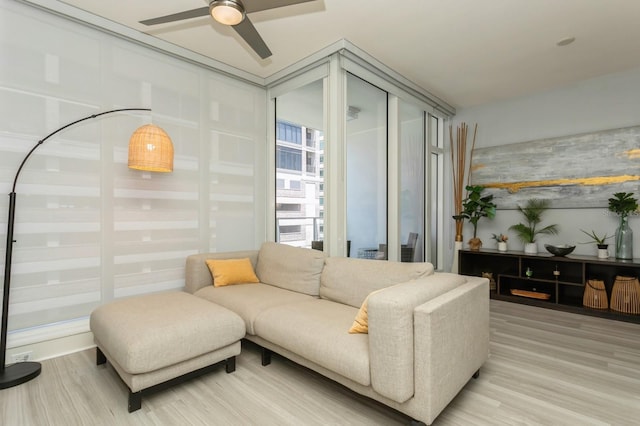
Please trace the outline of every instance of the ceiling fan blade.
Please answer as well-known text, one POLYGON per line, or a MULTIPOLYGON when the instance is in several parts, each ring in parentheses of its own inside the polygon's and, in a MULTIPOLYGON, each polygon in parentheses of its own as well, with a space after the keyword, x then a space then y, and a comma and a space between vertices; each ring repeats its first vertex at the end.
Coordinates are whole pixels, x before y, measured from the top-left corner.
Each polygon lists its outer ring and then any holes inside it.
POLYGON ((209 15, 209 6, 203 7, 173 14, 155 18, 139 21, 139 23, 150 26, 153 25, 171 22, 194 18, 209 15))
POLYGON ((245 10, 248 13, 271 9, 288 6, 296 4, 308 2, 314 0, 242 0, 245 10))
POLYGON ((247 16, 241 23, 231 27, 249 44, 249 45, 263 60, 272 55, 272 53, 267 46, 247 16))

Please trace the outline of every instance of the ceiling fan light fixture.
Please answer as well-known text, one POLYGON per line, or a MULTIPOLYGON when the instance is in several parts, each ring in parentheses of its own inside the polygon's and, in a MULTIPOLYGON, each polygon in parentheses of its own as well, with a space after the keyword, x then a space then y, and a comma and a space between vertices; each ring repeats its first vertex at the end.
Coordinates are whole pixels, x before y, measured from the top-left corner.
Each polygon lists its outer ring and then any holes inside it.
POLYGON ((209 5, 211 17, 221 24, 232 26, 241 23, 245 17, 245 11, 242 3, 238 0, 212 0, 209 5))

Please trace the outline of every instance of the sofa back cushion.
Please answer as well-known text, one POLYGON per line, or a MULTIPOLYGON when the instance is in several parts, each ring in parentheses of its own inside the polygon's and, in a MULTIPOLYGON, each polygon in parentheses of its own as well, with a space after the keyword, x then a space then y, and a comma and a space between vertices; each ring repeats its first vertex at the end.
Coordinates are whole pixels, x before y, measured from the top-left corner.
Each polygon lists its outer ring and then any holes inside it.
POLYGON ((256 273, 261 282, 289 290, 315 296, 319 296, 320 278, 326 257, 322 251, 295 247, 272 242, 265 242, 259 251, 256 269, 256 273))
POLYGON ((322 298, 360 308, 366 297, 373 291, 393 285, 433 274, 434 270, 433 265, 429 263, 406 263, 378 260, 358 259, 338 257, 330 257, 325 260, 325 266, 322 272, 320 287, 320 294, 322 298))

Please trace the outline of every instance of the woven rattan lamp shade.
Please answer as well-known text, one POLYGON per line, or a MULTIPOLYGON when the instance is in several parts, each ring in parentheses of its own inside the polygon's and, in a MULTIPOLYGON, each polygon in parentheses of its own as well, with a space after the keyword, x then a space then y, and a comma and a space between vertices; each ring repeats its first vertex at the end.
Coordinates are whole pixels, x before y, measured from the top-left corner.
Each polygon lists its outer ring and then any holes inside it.
POLYGON ((130 138, 128 160, 128 167, 133 169, 158 172, 172 172, 174 152, 172 141, 165 131, 159 127, 151 124, 147 124, 137 129, 130 138))

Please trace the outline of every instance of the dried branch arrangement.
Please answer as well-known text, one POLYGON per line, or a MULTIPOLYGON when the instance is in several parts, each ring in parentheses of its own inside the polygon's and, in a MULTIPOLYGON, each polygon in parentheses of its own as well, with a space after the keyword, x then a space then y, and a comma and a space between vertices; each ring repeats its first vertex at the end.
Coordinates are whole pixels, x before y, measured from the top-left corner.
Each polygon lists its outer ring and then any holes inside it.
MULTIPOLYGON (((454 212, 456 216, 460 215, 463 209, 463 194, 465 173, 467 170, 467 143, 468 127, 465 122, 456 128, 456 140, 454 145, 453 130, 453 125, 449 125, 452 170, 453 176, 454 208, 454 212)), ((471 173, 471 166, 476 139, 477 131, 477 123, 474 129, 472 144, 470 154, 469 169, 467 175, 467 187, 470 183, 471 173)), ((461 219, 456 219, 456 241, 463 241, 463 237, 462 233, 464 221, 461 219)))

